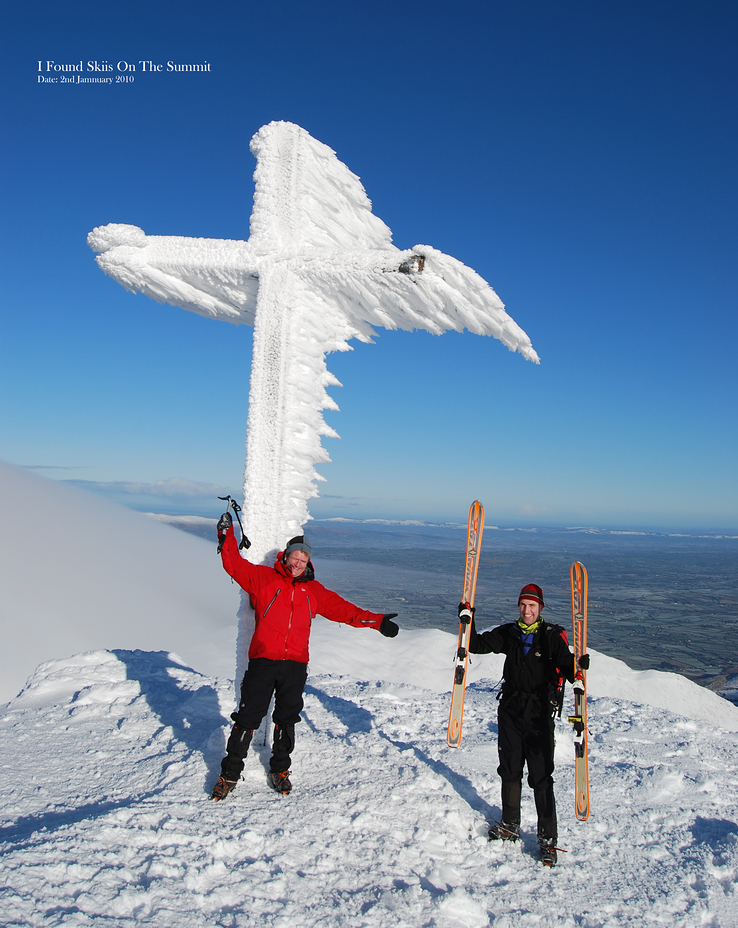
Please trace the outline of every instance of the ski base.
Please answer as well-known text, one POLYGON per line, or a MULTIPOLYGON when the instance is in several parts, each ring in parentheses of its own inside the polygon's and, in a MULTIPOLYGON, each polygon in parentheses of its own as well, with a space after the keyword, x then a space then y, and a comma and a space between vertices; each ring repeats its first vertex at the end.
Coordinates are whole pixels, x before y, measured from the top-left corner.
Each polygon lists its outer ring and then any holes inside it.
POLYGON ((568 718, 574 729, 575 767, 575 812, 577 820, 586 821, 590 816, 590 806, 588 764, 586 677, 586 671, 579 669, 579 659, 587 650, 587 615, 588 581, 586 568, 579 562, 574 562, 570 568, 572 604, 573 634, 573 644, 576 672, 576 678, 573 686, 574 696, 574 713, 568 718))
POLYGON ((469 607, 460 613, 459 635, 452 691, 452 695, 447 734, 447 744, 452 747, 459 747, 461 740, 464 701, 472 615, 479 562, 479 558, 484 522, 484 508, 478 500, 470 506, 468 525, 466 558, 462 602, 469 607))

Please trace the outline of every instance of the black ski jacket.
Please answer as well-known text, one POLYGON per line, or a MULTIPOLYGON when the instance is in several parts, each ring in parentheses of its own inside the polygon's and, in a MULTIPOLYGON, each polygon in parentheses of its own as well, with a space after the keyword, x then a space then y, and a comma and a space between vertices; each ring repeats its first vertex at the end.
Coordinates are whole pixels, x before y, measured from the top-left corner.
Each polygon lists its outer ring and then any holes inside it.
POLYGON ((502 700, 506 702, 519 702, 528 712, 548 713, 551 693, 557 677, 556 668, 572 683, 575 678, 575 659, 561 636, 562 627, 543 621, 535 635, 527 655, 524 654, 521 628, 515 623, 502 625, 489 631, 478 633, 472 620, 469 648, 471 653, 502 653, 506 655, 503 673, 502 700))

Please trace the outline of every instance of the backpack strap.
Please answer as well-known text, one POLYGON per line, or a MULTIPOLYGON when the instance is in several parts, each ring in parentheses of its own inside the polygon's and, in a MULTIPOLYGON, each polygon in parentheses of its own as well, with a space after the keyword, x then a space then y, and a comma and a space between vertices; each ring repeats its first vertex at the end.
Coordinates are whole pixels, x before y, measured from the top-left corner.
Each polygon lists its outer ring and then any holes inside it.
POLYGON ((552 656, 551 635, 557 635, 563 638, 564 642, 568 644, 565 630, 563 626, 553 623, 546 623, 544 627, 545 634, 542 638, 545 642, 544 657, 552 669, 551 678, 549 685, 549 699, 551 715, 560 718, 562 714, 566 681, 564 676, 560 669, 554 664, 552 656))

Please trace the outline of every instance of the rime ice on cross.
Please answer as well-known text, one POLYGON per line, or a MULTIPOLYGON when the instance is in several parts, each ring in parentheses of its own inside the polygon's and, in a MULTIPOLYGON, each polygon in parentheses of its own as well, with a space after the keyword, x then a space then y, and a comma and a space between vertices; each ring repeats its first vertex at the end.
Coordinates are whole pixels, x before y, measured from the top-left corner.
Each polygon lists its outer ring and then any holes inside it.
POLYGON ((321 445, 322 435, 338 436, 323 420, 322 409, 338 409, 325 387, 338 383, 324 363, 326 352, 348 350, 350 338, 372 341, 373 327, 423 329, 438 334, 450 329, 494 336, 529 360, 539 361, 529 339, 507 313, 491 287, 469 267, 427 245, 401 251, 392 245, 390 229, 375 215, 359 179, 328 148, 293 123, 273 122, 259 130, 250 145, 257 159, 256 186, 248 241, 146 235, 138 226, 112 224, 96 228, 87 238, 101 269, 128 289, 212 318, 255 325, 249 405, 243 515, 253 545, 249 558, 258 563, 298 532, 308 519, 307 499, 317 495, 315 464, 330 460, 321 445))

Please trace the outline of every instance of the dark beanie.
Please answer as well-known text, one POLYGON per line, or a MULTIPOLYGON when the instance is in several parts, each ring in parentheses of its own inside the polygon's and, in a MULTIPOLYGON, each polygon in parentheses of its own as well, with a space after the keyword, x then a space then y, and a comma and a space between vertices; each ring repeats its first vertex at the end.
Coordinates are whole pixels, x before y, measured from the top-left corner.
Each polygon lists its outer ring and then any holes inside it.
POLYGON ((284 556, 286 556, 293 551, 300 550, 306 553, 310 558, 312 550, 311 544, 305 534, 291 538, 284 550, 284 556))
POLYGON ((540 586, 533 584, 527 584, 521 589, 517 604, 520 604, 521 600, 526 599, 537 601, 543 609, 544 605, 543 592, 540 586))

